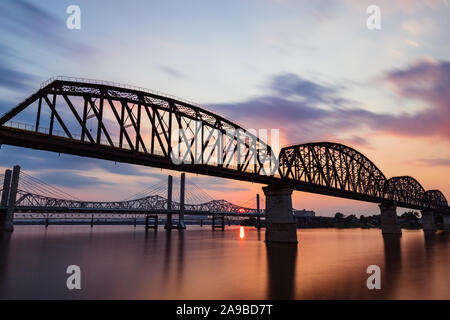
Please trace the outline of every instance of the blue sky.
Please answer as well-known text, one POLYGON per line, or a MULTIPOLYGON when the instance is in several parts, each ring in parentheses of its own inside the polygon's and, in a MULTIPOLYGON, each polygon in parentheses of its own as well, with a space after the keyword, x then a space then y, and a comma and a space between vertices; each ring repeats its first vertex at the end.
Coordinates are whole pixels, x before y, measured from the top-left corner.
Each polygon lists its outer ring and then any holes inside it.
MULTIPOLYGON (((77 76, 131 84, 165 92, 206 105, 210 108, 252 128, 281 128, 282 143, 290 144, 322 140, 340 141, 361 150, 388 176, 408 174, 416 177, 427 188, 439 188, 450 197, 450 187, 444 177, 450 174, 449 130, 450 104, 446 90, 450 84, 450 7, 448 1, 358 1, 354 0, 334 1, 249 0, 241 1, 46 1, 3 0, 0 5, 0 112, 5 112, 38 88, 41 82, 55 75, 77 76), (66 7, 75 3, 81 7, 81 30, 66 29, 66 7), (366 9, 372 3, 381 8, 381 30, 367 30, 366 25, 366 9)), ((45 180, 51 181, 80 197, 104 197, 98 200, 119 199, 124 187, 131 194, 165 175, 167 171, 106 162, 3 146, 0 152, 0 165, 4 167, 19 163, 27 170, 45 180)), ((299 208, 315 209, 319 214, 332 215, 338 205, 351 213, 377 212, 376 206, 297 193, 294 197, 294 205, 299 208)), ((191 177, 215 196, 222 196, 221 188, 227 188, 230 201, 252 198, 260 186, 211 178, 191 177)))

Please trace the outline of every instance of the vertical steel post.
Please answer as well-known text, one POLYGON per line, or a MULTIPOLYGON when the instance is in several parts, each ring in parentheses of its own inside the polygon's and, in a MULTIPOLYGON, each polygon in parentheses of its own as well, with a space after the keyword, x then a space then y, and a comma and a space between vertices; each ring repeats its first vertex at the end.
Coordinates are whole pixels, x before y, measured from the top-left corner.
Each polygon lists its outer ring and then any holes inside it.
POLYGON ((10 169, 6 169, 8 170, 5 170, 3 187, 2 192, 1 202, 0 206, 3 207, 7 207, 8 200, 10 187, 11 181, 11 173, 12 173, 10 169))
POLYGON ((172 229, 173 225, 172 220, 172 213, 170 212, 172 208, 172 186, 173 178, 170 174, 168 177, 167 202, 167 208, 168 212, 166 218, 166 219, 165 229, 169 230, 172 229))
POLYGON ((259 194, 256 195, 257 203, 257 215, 258 213, 257 220, 257 229, 260 229, 261 227, 261 220, 259 215, 260 213, 260 198, 259 194))
MULTIPOLYGON (((125 108, 122 102, 121 107, 121 123, 119 139, 119 148, 122 148, 123 142, 124 128, 125 108)), ((111 107, 113 107, 112 105, 111 107)))
POLYGON ((14 217, 14 213, 16 200, 18 187, 20 172, 20 166, 16 165, 13 169, 11 183, 11 187, 10 187, 8 203, 6 213, 5 222, 3 226, 3 231, 10 232, 14 231, 13 221, 14 217))
POLYGON ((42 105, 42 97, 39 98, 38 107, 36 120, 35 127, 35 132, 39 132, 40 117, 42 105))
POLYGON ((180 185, 180 209, 179 216, 178 229, 184 229, 186 228, 184 220, 184 213, 185 193, 185 173, 183 173, 181 174, 180 185))
MULTIPOLYGON (((138 104, 137 118, 136 121, 136 149, 137 153, 139 151, 139 147, 141 136, 140 132, 141 122, 141 104, 138 104)), ((143 144, 142 146, 143 150, 145 147, 143 144)))
POLYGON ((99 109, 98 111, 97 132, 96 140, 98 145, 102 144, 101 143, 101 129, 103 118, 103 106, 104 102, 103 95, 103 91, 101 94, 99 109))
POLYGON ((49 135, 52 135, 53 133, 53 127, 54 123, 55 111, 56 105, 55 107, 56 101, 56 94, 53 94, 53 101, 51 103, 53 104, 49 107, 53 110, 51 110, 51 114, 49 130, 49 135))
POLYGON ((86 98, 84 98, 83 116, 82 121, 82 126, 83 126, 81 133, 81 141, 84 142, 85 140, 85 130, 87 131, 87 120, 88 106, 88 102, 86 98), (84 131, 83 128, 85 129, 84 131))
POLYGON ((0 229, 3 230, 5 224, 6 218, 6 210, 7 210, 9 194, 11 181, 11 175, 12 173, 10 169, 6 169, 8 170, 5 170, 2 194, 0 205, 3 209, 0 213, 0 229))

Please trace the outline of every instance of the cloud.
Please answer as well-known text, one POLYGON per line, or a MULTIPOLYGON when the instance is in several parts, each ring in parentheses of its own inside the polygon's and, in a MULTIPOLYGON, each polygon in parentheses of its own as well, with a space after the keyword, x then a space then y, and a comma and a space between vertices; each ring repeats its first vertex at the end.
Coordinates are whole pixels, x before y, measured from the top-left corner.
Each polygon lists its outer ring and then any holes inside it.
POLYGON ((364 128, 377 132, 413 137, 420 136, 441 136, 446 138, 450 137, 450 89, 450 62, 424 59, 402 69, 391 70, 382 75, 378 80, 381 84, 388 84, 390 89, 398 96, 403 99, 421 101, 425 107, 422 111, 414 113, 393 114, 372 112, 356 106, 360 104, 345 99, 342 95, 342 87, 319 84, 294 74, 283 74, 273 76, 269 81, 269 90, 272 94, 252 98, 246 101, 216 105, 220 112, 233 118, 239 119, 243 123, 252 128, 279 128, 282 132, 287 143, 296 143, 321 140, 324 138, 331 139, 347 140, 361 145, 367 145, 368 141, 354 133, 364 128))
POLYGON ((116 163, 112 161, 105 161, 97 159, 85 157, 81 157, 63 154, 59 155, 58 153, 8 146, 3 146, 0 150, 0 166, 8 167, 10 168, 17 164, 21 165, 22 169, 27 171, 44 170, 48 172, 66 169, 88 171, 99 169, 116 174, 139 177, 143 175, 143 167, 120 163, 116 163))
POLYGON ((36 77, 30 74, 16 70, 11 67, 11 62, 19 57, 17 51, 10 47, 6 45, 0 44, 0 87, 12 90, 29 90, 31 87, 31 82, 35 81, 36 77))
POLYGON ((185 75, 182 73, 171 67, 163 65, 158 65, 158 69, 167 74, 170 76, 177 78, 185 78, 185 75))
POLYGON ((29 90, 31 87, 31 83, 37 79, 34 76, 26 73, 14 70, 6 66, 0 61, 0 86, 5 88, 19 91, 20 90, 29 90))
POLYGON ((0 35, 3 44, 0 44, 0 87, 16 91, 28 91, 30 88, 29 82, 36 82, 37 77, 27 71, 35 69, 38 64, 36 61, 23 58, 24 53, 34 47, 45 50, 50 54, 57 54, 58 56, 75 58, 81 55, 88 55, 91 59, 97 50, 90 45, 87 45, 68 36, 65 21, 57 17, 34 4, 20 0, 4 0, 0 2, 0 35))
POLYGON ((336 88, 325 86, 302 78, 297 75, 290 73, 285 73, 283 74, 274 76, 271 81, 269 86, 278 94, 285 97, 297 97, 302 98, 305 102, 313 104, 321 103, 332 104, 339 104, 343 102, 342 98, 338 96, 336 88))
POLYGON ((83 175, 73 172, 67 172, 69 171, 61 172, 61 171, 56 174, 39 173, 33 174, 34 177, 45 181, 45 183, 55 186, 61 187, 72 188, 90 187, 99 186, 112 183, 103 180, 96 177, 83 175))
POLYGON ((421 159, 418 161, 422 164, 429 166, 446 166, 450 167, 450 158, 430 158, 426 159, 421 159))
MULTIPOLYGON (((378 0, 375 4, 379 6, 382 10, 383 14, 392 15, 390 14, 401 13, 411 15, 416 12, 423 12, 429 9, 433 9, 435 10, 440 8, 444 9, 448 8, 447 0, 406 0, 398 1, 382 0, 378 0)), ((367 6, 374 3, 373 1, 369 0, 346 0, 346 3, 352 7, 359 10, 367 8, 367 6)))
POLYGON ((424 59, 418 61, 407 68, 394 70, 387 73, 382 79, 391 85, 395 93, 399 96, 405 99, 415 99, 423 102, 426 107, 424 111, 411 115, 403 115, 389 119, 384 125, 384 128, 392 132, 413 136, 439 135, 445 137, 450 137, 450 128, 448 124, 450 120, 450 62, 446 61, 435 61, 431 59, 424 59))
POLYGON ((67 31, 65 21, 42 9, 34 4, 20 0, 3 0, 0 4, 0 29, 7 32, 8 36, 13 35, 22 38, 30 39, 38 43, 42 48, 57 49, 68 53, 81 52, 88 52, 92 53, 92 48, 67 37, 67 31))

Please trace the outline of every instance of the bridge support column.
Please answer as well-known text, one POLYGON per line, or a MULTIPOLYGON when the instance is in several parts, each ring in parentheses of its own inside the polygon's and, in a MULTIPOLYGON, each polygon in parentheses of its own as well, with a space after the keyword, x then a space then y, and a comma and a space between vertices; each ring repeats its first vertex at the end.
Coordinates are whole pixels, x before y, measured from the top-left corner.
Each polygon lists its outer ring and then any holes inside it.
POLYGON ((11 182, 11 170, 7 169, 5 172, 3 185, 2 194, 0 205, 2 208, 0 212, 0 230, 3 230, 3 228, 5 224, 6 218, 6 214, 8 203, 9 193, 11 182))
POLYGON ((225 230, 225 220, 224 216, 214 216, 213 214, 212 221, 212 228, 213 232, 216 228, 222 229, 220 230, 225 230), (217 219, 218 220, 220 221, 220 224, 216 224, 217 219))
POLYGON ((14 216, 15 206, 18 187, 20 172, 20 166, 16 165, 13 169, 10 188, 9 193, 8 204, 7 206, 5 220, 3 226, 2 225, 2 230, 6 232, 13 232, 14 230, 13 222, 14 216))
POLYGON ((168 182, 167 201, 167 209, 169 212, 166 216, 166 223, 164 228, 167 230, 171 230, 173 227, 172 217, 172 213, 170 213, 170 211, 172 208, 172 179, 173 179, 171 175, 169 175, 168 178, 168 182))
POLYGON ((434 215, 433 211, 429 210, 424 210, 420 213, 422 214, 422 219, 423 231, 426 233, 433 233, 437 231, 436 225, 435 224, 434 215))
POLYGON ((283 186, 268 186, 263 188, 266 199, 266 242, 297 243, 297 231, 296 224, 294 221, 292 206, 292 199, 291 197, 293 190, 292 188, 283 186))
POLYGON ((179 230, 186 229, 184 218, 184 211, 185 191, 185 173, 183 173, 181 174, 180 185, 180 210, 179 215, 178 228, 179 230))
POLYGON ((444 230, 449 231, 450 231, 450 215, 443 215, 443 224, 444 230))
POLYGON ((260 213, 260 198, 259 194, 255 195, 257 196, 257 213, 258 215, 256 225, 257 229, 260 230, 261 228, 261 220, 259 215, 260 213))
POLYGON ((396 210, 398 208, 394 205, 388 204, 381 204, 379 205, 381 216, 381 224, 382 234, 402 234, 401 228, 398 222, 396 210))
POLYGON ((154 214, 155 215, 148 215, 147 213, 145 223, 145 230, 152 229, 158 230, 158 215, 154 214), (151 224, 150 223, 150 219, 153 219, 153 225, 151 224))

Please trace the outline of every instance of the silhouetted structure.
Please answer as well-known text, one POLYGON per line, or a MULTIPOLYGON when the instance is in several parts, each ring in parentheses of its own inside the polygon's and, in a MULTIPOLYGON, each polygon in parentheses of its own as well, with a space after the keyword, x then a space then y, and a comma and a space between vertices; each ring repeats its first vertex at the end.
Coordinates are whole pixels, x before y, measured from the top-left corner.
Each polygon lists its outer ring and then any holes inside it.
MULTIPOLYGON (((380 204, 382 233, 401 233, 396 214, 397 206, 421 210, 425 218, 426 230, 435 230, 432 223, 435 214, 449 215, 448 202, 439 190, 426 191, 415 179, 407 176, 387 178, 369 159, 359 152, 341 144, 328 142, 310 143, 285 147, 276 155, 269 145, 239 125, 201 107, 174 97, 140 88, 93 80, 58 77, 43 83, 38 91, 0 118, 0 143, 30 148, 194 173, 265 184, 264 191, 266 198, 266 241, 296 242, 297 238, 292 211, 291 193, 295 190, 310 192, 380 204), (19 123, 12 120, 28 108, 37 117, 33 125, 19 123), (178 129, 193 132, 193 137, 171 137, 178 129), (233 155, 230 159, 238 158, 237 165, 221 157, 231 151, 233 155), (183 142, 187 150, 182 152, 178 145, 183 142), (48 120, 49 128, 42 127, 43 120, 48 120), (174 162, 174 157, 191 160, 174 162), (105 119, 108 114, 112 117, 106 126, 105 119), (118 141, 114 140, 113 133, 118 133, 118 141), (95 126, 91 132, 88 123, 95 126), (61 127, 62 131, 56 130, 55 125, 61 127), (242 138, 236 131, 245 133, 242 138), (151 132, 147 138, 144 132, 151 132), (211 162, 211 158, 218 160, 211 162)), ((183 205, 179 210, 182 217, 183 205)))

